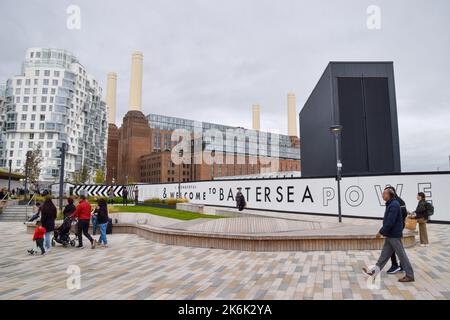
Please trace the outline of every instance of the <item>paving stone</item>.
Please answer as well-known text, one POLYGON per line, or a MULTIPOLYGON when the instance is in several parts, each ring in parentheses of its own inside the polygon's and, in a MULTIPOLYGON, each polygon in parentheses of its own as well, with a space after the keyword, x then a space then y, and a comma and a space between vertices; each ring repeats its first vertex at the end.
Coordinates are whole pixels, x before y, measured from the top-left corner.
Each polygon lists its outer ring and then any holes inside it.
MULTIPOLYGON (((31 247, 31 235, 26 233, 24 224, 12 222, 0 222, 0 236, 2 244, 0 250, 0 299, 446 299, 450 299, 450 253, 450 225, 428 225, 431 245, 427 248, 416 246, 406 250, 415 270, 416 282, 404 284, 398 282, 399 275, 388 275, 382 271, 379 289, 369 289, 366 283, 367 277, 360 271, 362 266, 375 263, 380 251, 278 252, 248 252, 164 245, 146 240, 135 235, 123 234, 108 235, 109 248, 83 249, 56 247, 46 256, 28 256, 25 250, 31 247), (71 275, 65 272, 69 266, 78 266, 81 270, 81 289, 68 289, 66 282, 71 275)), ((368 224, 379 224, 379 221, 364 220, 368 224)))

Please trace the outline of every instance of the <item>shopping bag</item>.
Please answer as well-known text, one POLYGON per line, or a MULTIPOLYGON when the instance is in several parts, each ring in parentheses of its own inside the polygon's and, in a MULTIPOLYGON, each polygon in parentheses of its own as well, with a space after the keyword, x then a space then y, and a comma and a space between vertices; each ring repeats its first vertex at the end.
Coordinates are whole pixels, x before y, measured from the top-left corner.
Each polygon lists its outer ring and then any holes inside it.
POLYGON ((405 228, 409 230, 415 231, 417 226, 417 220, 409 216, 408 216, 405 221, 405 228))

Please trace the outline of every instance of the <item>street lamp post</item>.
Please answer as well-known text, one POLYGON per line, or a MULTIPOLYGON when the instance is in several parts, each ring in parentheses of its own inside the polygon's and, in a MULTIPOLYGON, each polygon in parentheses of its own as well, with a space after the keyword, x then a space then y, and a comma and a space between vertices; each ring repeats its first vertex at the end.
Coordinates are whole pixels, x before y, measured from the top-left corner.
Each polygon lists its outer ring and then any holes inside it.
POLYGON ((341 191, 340 184, 341 178, 342 164, 340 156, 340 141, 342 129, 343 127, 340 125, 332 125, 330 128, 331 133, 335 136, 336 158, 336 179, 337 183, 338 203, 338 215, 339 223, 343 222, 342 221, 341 197, 341 191))
POLYGON ((11 175, 12 165, 12 161, 10 158, 8 165, 9 163, 9 169, 8 184, 8 192, 10 195, 11 191, 11 175))
MULTIPOLYGON (((179 181, 178 190, 178 198, 181 198, 181 162, 178 166, 179 176, 178 183, 179 181)), ((184 155, 184 150, 182 149, 179 150, 179 156, 182 163, 183 153, 184 155)))
POLYGON ((31 155, 31 151, 27 151, 26 156, 25 174, 25 178, 24 193, 25 200, 28 200, 28 188, 29 170, 29 163, 31 155))

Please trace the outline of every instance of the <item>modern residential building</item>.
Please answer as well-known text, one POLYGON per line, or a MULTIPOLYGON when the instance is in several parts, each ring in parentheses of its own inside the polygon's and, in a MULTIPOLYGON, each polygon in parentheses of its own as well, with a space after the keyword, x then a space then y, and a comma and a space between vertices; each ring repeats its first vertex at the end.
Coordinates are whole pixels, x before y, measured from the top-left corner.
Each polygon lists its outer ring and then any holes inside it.
POLYGON ((5 147, 5 129, 4 123, 6 119, 6 85, 2 84, 0 86, 0 159, 3 159, 5 155, 6 150, 5 147))
POLYGON ((84 166, 93 174, 96 168, 104 168, 106 163, 107 124, 106 113, 106 105, 102 98, 102 89, 96 79, 87 72, 85 68, 72 53, 61 49, 29 48, 27 52, 20 74, 13 77, 7 81, 2 126, 4 134, 3 145, 3 151, 0 158, 0 167, 6 167, 11 159, 13 170, 18 171, 23 169, 27 152, 40 147, 43 159, 40 181, 44 183, 51 183, 58 179, 60 163, 60 150, 62 143, 66 143, 65 168, 66 178, 72 180, 74 173, 84 166))

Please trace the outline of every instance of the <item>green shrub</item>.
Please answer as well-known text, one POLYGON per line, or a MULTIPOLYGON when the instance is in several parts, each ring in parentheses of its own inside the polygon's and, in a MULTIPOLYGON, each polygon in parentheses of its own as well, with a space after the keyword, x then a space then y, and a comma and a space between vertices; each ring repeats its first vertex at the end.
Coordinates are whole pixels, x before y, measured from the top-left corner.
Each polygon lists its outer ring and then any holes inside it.
POLYGON ((157 204, 162 203, 163 200, 162 200, 158 198, 149 198, 151 199, 146 199, 145 198, 144 203, 149 204, 157 204))

